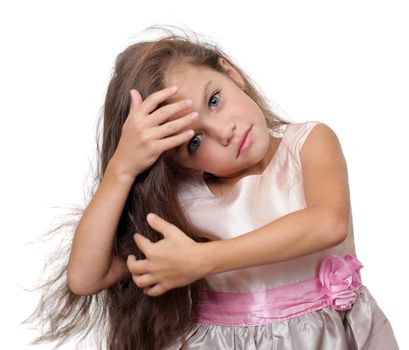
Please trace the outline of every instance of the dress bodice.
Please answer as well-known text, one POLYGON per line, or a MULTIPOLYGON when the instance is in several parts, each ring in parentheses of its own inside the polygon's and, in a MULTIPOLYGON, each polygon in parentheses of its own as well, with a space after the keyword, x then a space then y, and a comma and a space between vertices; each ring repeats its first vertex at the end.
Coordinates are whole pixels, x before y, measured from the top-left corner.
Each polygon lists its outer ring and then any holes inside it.
MULTIPOLYGON (((200 235, 212 240, 229 239, 249 232, 267 224, 287 214, 306 208, 306 203, 303 187, 302 167, 300 157, 300 151, 306 139, 313 128, 321 122, 315 121, 309 121, 301 123, 291 123, 272 133, 272 137, 278 137, 283 138, 272 158, 261 174, 250 175, 242 178, 236 183, 228 194, 222 197, 216 197, 210 190, 204 180, 192 180, 182 183, 178 190, 179 202, 193 225, 200 231, 200 235)), ((343 256, 347 254, 355 255, 352 216, 351 212, 347 238, 339 244, 328 249, 287 261, 220 273, 205 277, 205 289, 222 292, 257 292, 298 282, 309 278, 316 277, 320 262, 325 256, 332 255, 343 256)))

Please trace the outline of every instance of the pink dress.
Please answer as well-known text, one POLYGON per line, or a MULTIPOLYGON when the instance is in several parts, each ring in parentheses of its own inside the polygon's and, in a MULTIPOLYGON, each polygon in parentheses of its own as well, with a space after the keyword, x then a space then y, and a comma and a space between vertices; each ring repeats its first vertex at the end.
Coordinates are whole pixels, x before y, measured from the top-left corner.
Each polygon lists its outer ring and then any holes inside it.
MULTIPOLYGON (((352 214, 347 238, 337 246, 302 257, 283 262, 226 272, 208 276, 199 294, 192 298, 194 312, 197 317, 195 326, 187 335, 189 349, 251 350, 255 349, 316 350, 320 349, 341 350, 363 349, 378 350, 393 350, 398 348, 390 323, 367 288, 362 283, 359 271, 363 266, 355 255, 352 214)), ((229 239, 256 229, 289 213, 306 208, 300 157, 300 150, 308 135, 319 121, 309 121, 302 123, 292 123, 272 131, 272 137, 283 138, 276 152, 262 174, 250 175, 239 180, 228 195, 221 197, 214 196, 203 180, 184 182, 178 190, 179 200, 192 223, 205 236, 212 240, 229 239)), ((171 350, 181 349, 180 344, 173 344, 166 349, 171 350)))

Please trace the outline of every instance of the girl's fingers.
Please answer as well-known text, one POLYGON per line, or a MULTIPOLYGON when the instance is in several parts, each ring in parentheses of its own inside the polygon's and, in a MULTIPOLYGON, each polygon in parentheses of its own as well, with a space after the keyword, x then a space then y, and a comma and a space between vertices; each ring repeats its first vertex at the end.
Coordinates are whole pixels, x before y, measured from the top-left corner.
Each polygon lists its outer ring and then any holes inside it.
POLYGON ((147 220, 149 225, 157 231, 159 232, 166 237, 168 232, 169 232, 175 228, 175 226, 169 222, 159 216, 152 213, 147 214, 147 220))
POLYGON ((186 142, 187 142, 193 137, 194 133, 194 131, 190 129, 180 134, 179 134, 158 140, 158 147, 162 153, 169 150, 179 146, 186 142))
POLYGON ((154 111, 161 102, 163 102, 171 96, 177 91, 177 87, 175 88, 172 86, 156 92, 148 96, 140 106, 141 107, 137 110, 140 111, 143 115, 147 115, 154 111))
POLYGON ((179 117, 174 117, 177 113, 191 107, 192 103, 191 100, 181 100, 176 102, 166 105, 160 108, 150 115, 149 121, 152 126, 156 126, 160 125, 168 120, 172 120, 179 119, 179 117))
POLYGON ((127 266, 132 275, 141 275, 147 273, 148 273, 148 259, 138 260, 133 255, 129 255, 127 259, 127 266))
POLYGON ((150 274, 147 274, 143 275, 132 275, 132 278, 135 284, 140 288, 145 288, 153 285, 157 282, 156 281, 150 274))
POLYGON ((136 89, 131 89, 133 90, 130 90, 131 99, 130 112, 134 112, 138 109, 142 102, 142 98, 140 94, 136 89))
POLYGON ((163 294, 168 291, 162 286, 163 285, 157 284, 155 286, 144 288, 144 294, 154 297, 155 297, 159 296, 163 294))
POLYGON ((180 134, 182 130, 188 128, 190 124, 198 118, 198 112, 192 112, 185 116, 168 122, 161 125, 153 129, 155 138, 160 139, 166 138, 166 137, 175 135, 179 133, 180 134))

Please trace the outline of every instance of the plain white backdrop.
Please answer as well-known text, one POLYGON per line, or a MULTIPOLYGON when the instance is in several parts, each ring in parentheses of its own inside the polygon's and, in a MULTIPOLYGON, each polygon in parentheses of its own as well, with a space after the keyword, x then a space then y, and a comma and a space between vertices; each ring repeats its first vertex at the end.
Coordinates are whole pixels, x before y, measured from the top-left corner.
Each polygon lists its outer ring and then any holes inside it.
MULTIPOLYGON (((0 246, 1 290, 0 306, 1 348, 29 349, 28 342, 34 334, 18 325, 35 307, 39 295, 22 289, 33 287, 40 277, 43 260, 50 247, 48 243, 28 244, 51 227, 52 222, 62 213, 56 206, 83 205, 86 184, 95 149, 95 124, 102 105, 116 55, 134 41, 143 29, 153 24, 170 24, 190 29, 220 45, 231 58, 253 78, 267 97, 279 104, 291 121, 319 120, 330 126, 338 134, 348 166, 357 256, 365 264, 361 272, 363 280, 391 322, 401 348, 408 349, 406 292, 409 288, 407 279, 409 186, 408 156, 409 146, 408 135, 409 55, 408 50, 409 14, 404 1, 282 1, 225 2, 207 1, 87 1, 14 1, 0 4, 1 62, 0 66, 1 132, 1 225, 2 242, 0 246)), ((62 348, 71 350, 76 346, 73 342, 62 348)), ((41 345, 33 348, 50 349, 51 345, 41 345)))

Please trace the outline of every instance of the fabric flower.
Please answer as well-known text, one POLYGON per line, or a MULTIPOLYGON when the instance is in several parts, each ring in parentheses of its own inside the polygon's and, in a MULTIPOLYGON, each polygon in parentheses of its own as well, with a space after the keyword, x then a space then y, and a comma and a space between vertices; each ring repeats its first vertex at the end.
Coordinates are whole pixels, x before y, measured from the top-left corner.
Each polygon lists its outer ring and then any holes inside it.
POLYGON ((352 306, 358 294, 358 288, 362 285, 359 271, 363 266, 358 259, 350 255, 346 255, 343 257, 332 255, 324 258, 322 261, 320 266, 319 277, 321 283, 324 288, 326 295, 331 299, 331 307, 340 311, 351 309, 352 306))

